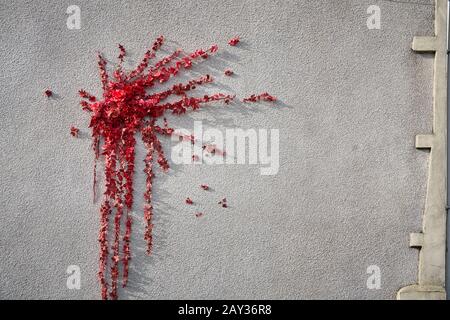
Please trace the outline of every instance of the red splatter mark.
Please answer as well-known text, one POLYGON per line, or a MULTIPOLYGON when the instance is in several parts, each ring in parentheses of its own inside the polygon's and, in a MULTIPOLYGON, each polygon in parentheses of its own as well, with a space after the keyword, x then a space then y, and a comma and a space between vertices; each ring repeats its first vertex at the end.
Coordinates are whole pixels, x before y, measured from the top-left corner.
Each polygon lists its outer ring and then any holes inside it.
POLYGON ((203 184, 200 186, 203 190, 207 190, 205 191, 209 190, 209 186, 205 184, 203 184))
POLYGON ((192 199, 188 197, 188 199, 187 197, 185 201, 186 203, 187 204, 192 205, 193 204, 193 200, 192 199))
MULTIPOLYGON (((179 49, 150 66, 150 60, 155 58, 156 52, 164 44, 164 37, 160 36, 145 53, 137 67, 127 73, 122 66, 126 53, 124 46, 119 45, 118 65, 110 76, 107 71, 107 61, 99 52, 98 57, 98 65, 103 92, 100 100, 84 90, 79 90, 79 95, 83 99, 80 103, 83 110, 91 114, 89 126, 92 130, 92 144, 95 156, 94 167, 94 200, 96 179, 95 169, 98 159, 102 156, 105 163, 105 188, 100 209, 100 227, 98 239, 100 245, 99 268, 98 276, 101 286, 102 299, 117 299, 117 293, 119 274, 119 263, 123 264, 122 285, 126 286, 128 280, 129 262, 131 258, 130 247, 130 240, 132 229, 132 218, 130 213, 133 203, 133 184, 135 161, 136 134, 141 133, 143 142, 147 152, 144 162, 145 166, 146 182, 143 211, 145 226, 144 238, 147 243, 147 254, 151 254, 153 246, 153 199, 152 194, 155 162, 166 173, 170 168, 158 136, 172 136, 174 129, 170 128, 164 116, 167 111, 179 116, 190 110, 196 110, 207 103, 222 101, 229 104, 235 97, 222 93, 218 93, 196 97, 188 94, 198 86, 210 83, 214 79, 208 74, 187 82, 173 85, 168 89, 163 89, 149 94, 148 89, 154 89, 175 77, 182 71, 190 68, 199 58, 206 59, 218 50, 217 44, 206 50, 200 49, 190 53, 185 53, 179 49), (125 231, 120 229, 125 218, 125 231), (163 125, 157 123, 158 119, 163 119, 163 125), (112 230, 113 236, 108 235, 112 230), (113 223, 110 227, 110 218, 113 223)), ((235 45, 239 42, 238 38, 230 39, 230 45, 235 45)), ((208 185, 202 185, 203 190, 209 190, 208 185)), ((194 143, 194 136, 189 136, 189 140, 194 143)), ((199 218, 204 213, 197 213, 199 218)))
POLYGON ((233 71, 229 69, 226 69, 224 72, 224 74, 228 76, 232 76, 233 75, 233 71))
POLYGON ((51 97, 53 94, 54 93, 50 90, 48 89, 44 91, 44 93, 47 97, 51 97))

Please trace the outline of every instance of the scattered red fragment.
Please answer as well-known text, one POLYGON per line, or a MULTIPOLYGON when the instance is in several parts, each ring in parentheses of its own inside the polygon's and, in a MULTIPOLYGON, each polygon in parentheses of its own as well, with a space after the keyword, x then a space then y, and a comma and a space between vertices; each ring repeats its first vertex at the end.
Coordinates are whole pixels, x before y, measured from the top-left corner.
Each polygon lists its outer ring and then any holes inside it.
POLYGON ((218 148, 217 147, 215 144, 205 144, 207 145, 203 145, 202 148, 204 150, 208 153, 213 154, 211 155, 225 156, 226 154, 226 152, 218 148))
POLYGON ((181 135, 183 136, 179 136, 180 141, 189 141, 192 143, 190 144, 195 144, 195 139, 194 135, 181 135))
POLYGON ((218 46, 216 45, 212 45, 209 50, 211 52, 209 53, 214 53, 218 51, 218 46))
POLYGON ((203 190, 209 190, 209 186, 205 184, 202 184, 201 187, 203 190))
POLYGON ((79 131, 79 129, 73 126, 70 129, 70 134, 74 137, 78 137, 79 131))
POLYGON ((240 38, 237 36, 229 40, 228 44, 231 46, 235 46, 240 42, 240 38))
POLYGON ((198 212, 194 215, 198 218, 203 216, 203 213, 201 212, 198 212))
POLYGON ((229 69, 226 69, 224 72, 224 74, 228 76, 232 76, 233 75, 233 71, 229 69))
POLYGON ((194 204, 193 203, 192 199, 188 197, 189 198, 186 198, 185 202, 190 205, 194 204))
POLYGON ((274 102, 276 101, 276 97, 273 96, 266 92, 265 92, 258 95, 252 94, 252 95, 248 97, 243 99, 243 102, 257 102, 262 100, 263 101, 274 102))
POLYGON ((126 55, 126 51, 123 45, 119 44, 118 43, 118 47, 120 52, 118 57, 120 64, 123 63, 125 55, 126 55))
POLYGON ((223 208, 227 208, 227 200, 228 199, 224 198, 222 200, 217 203, 221 205, 222 205, 223 208))
POLYGON ((211 154, 215 154, 216 150, 216 146, 212 144, 202 145, 203 150, 204 150, 209 153, 211 154))
POLYGON ((44 93, 47 97, 51 97, 53 94, 54 93, 50 90, 48 89, 44 91, 44 93))

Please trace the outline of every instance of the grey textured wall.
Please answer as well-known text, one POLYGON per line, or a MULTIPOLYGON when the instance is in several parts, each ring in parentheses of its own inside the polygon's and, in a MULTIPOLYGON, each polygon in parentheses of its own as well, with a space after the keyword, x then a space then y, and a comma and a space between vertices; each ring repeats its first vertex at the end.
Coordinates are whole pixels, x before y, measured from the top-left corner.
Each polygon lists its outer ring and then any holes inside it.
MULTIPOLYGON (((218 77, 218 84, 210 90, 230 90, 240 96, 267 90, 283 100, 276 108, 266 105, 211 107, 184 117, 169 119, 175 127, 193 128, 193 120, 202 120, 207 128, 280 128, 280 170, 276 176, 261 176, 258 165, 173 165, 169 175, 158 173, 155 184, 155 255, 147 258, 143 238, 141 203, 144 185, 142 145, 137 152, 135 225, 132 242, 133 257, 128 288, 119 293, 125 299, 158 298, 323 298, 392 299, 399 287, 416 282, 418 252, 408 248, 408 233, 420 229, 425 194, 428 153, 414 150, 415 134, 431 131, 432 75, 432 56, 412 54, 409 46, 413 36, 433 34, 433 8, 431 0, 394 2, 377 0, 309 1, 86 1, 0 1, 1 64, 0 191, 0 298, 95 299, 100 297, 96 276, 98 254, 97 239, 99 202, 92 204, 92 161, 87 116, 78 106, 77 90, 83 88, 98 94, 100 89, 94 53, 100 49, 111 61, 117 55, 116 44, 122 42, 130 51, 129 66, 140 59, 146 47, 160 33, 169 40, 168 48, 180 47, 189 50, 217 43, 226 50, 193 71, 208 72, 218 77), (81 7, 81 30, 67 30, 66 9, 71 3, 81 7), (366 9, 373 3, 381 7, 382 30, 368 30, 366 9), (81 269, 81 290, 66 289, 66 267, 77 264, 81 269), (370 265, 380 266, 383 284, 380 290, 368 290, 366 268, 370 265), (194 209, 183 203, 186 196, 194 198, 205 215, 201 219, 194 216, 194 209), (241 46, 233 48, 224 45, 235 34, 244 39, 241 46), (68 134, 71 124, 81 128, 81 137, 75 140, 68 134), (226 66, 237 72, 233 79, 220 76, 226 66), (219 208, 216 201, 227 196, 230 208, 219 208), (197 187, 201 183, 208 183, 214 190, 208 194, 197 187), (42 95, 49 86, 57 96, 49 100, 42 95)), ((171 141, 164 141, 165 147, 170 149, 171 141)))

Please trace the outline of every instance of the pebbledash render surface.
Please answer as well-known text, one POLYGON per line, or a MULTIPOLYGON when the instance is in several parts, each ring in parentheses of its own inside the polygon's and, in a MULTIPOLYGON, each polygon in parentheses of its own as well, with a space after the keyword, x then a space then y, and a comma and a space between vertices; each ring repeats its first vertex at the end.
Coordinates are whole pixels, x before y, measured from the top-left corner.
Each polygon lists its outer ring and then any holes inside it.
POLYGON ((446 171, 446 47, 445 37, 447 0, 393 1, 350 0, 336 1, 150 1, 111 1, 96 3, 89 1, 17 1, 0 3, 1 59, 3 63, 1 79, 0 196, 0 299, 99 299, 100 291, 96 276, 98 269, 99 200, 92 204, 92 156, 88 117, 79 106, 78 89, 85 89, 97 95, 101 92, 95 56, 98 50, 111 62, 117 55, 117 43, 125 45, 129 53, 124 66, 132 69, 152 41, 162 33, 168 41, 168 50, 180 47, 189 51, 217 43, 223 52, 197 66, 187 76, 210 73, 217 83, 204 92, 228 91, 240 97, 266 90, 280 99, 276 106, 266 104, 211 106, 182 117, 168 116, 172 127, 193 130, 195 121, 202 121, 203 129, 279 130, 279 169, 275 175, 260 175, 263 164, 185 165, 172 163, 170 153, 176 142, 162 139, 171 167, 169 174, 158 172, 154 184, 154 254, 146 257, 141 203, 145 183, 143 146, 139 144, 136 156, 134 224, 128 288, 119 290, 120 299, 264 299, 377 299, 444 298, 446 171), (77 5, 81 10, 81 29, 67 29, 67 7, 77 5), (367 28, 368 8, 375 5, 380 8, 381 29, 367 28), (81 278, 80 289, 67 287, 68 271, 79 266, 81 278), (229 47, 227 41, 238 34, 242 41, 237 47, 229 47), (71 125, 80 129, 78 139, 70 135, 71 125), (49 100, 43 93, 48 88, 55 94, 49 100), (223 75, 225 69, 234 70, 232 78, 223 75), (187 196, 193 200, 196 208, 185 204, 187 196), (216 203, 226 197, 227 209, 216 203), (198 187, 208 183, 209 193, 198 187), (372 285, 376 275, 380 285, 372 285))

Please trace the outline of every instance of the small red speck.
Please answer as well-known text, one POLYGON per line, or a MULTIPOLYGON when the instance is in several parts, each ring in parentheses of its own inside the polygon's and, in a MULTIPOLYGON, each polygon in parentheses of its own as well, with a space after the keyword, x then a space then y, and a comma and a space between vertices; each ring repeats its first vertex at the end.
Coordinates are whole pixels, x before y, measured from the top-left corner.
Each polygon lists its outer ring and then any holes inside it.
POLYGON ((187 204, 192 205, 193 204, 193 200, 192 199, 188 197, 188 199, 187 197, 185 201, 186 203, 187 204))
POLYGON ((222 200, 217 203, 221 205, 222 205, 223 208, 227 208, 227 200, 228 199, 224 198, 222 200))
POLYGON ((213 53, 217 52, 218 50, 218 46, 216 45, 212 45, 210 48, 210 52, 213 53))
POLYGON ((203 190, 209 190, 209 186, 205 184, 202 184, 201 187, 203 190))
POLYGON ((201 212, 198 212, 194 215, 198 218, 203 216, 203 213, 201 212))
POLYGON ((215 154, 216 150, 216 146, 215 145, 207 144, 209 145, 205 145, 201 147, 207 152, 213 154, 215 154))
POLYGON ((199 156, 197 155, 192 155, 192 161, 197 162, 200 160, 199 156))
POLYGON ((44 93, 47 97, 51 97, 53 94, 53 92, 51 90, 47 89, 47 91, 46 89, 44 93))
POLYGON ((233 71, 229 69, 226 69, 224 72, 225 75, 228 76, 229 76, 233 75, 233 71))
POLYGON ((239 37, 237 36, 229 40, 228 44, 231 46, 236 46, 240 41, 239 37))
POLYGON ((78 137, 79 129, 73 126, 70 128, 70 134, 74 137, 78 137))
POLYGON ((206 144, 208 145, 203 145, 202 148, 206 152, 212 155, 225 156, 226 154, 226 152, 221 150, 222 149, 217 148, 217 146, 213 144, 206 144))

